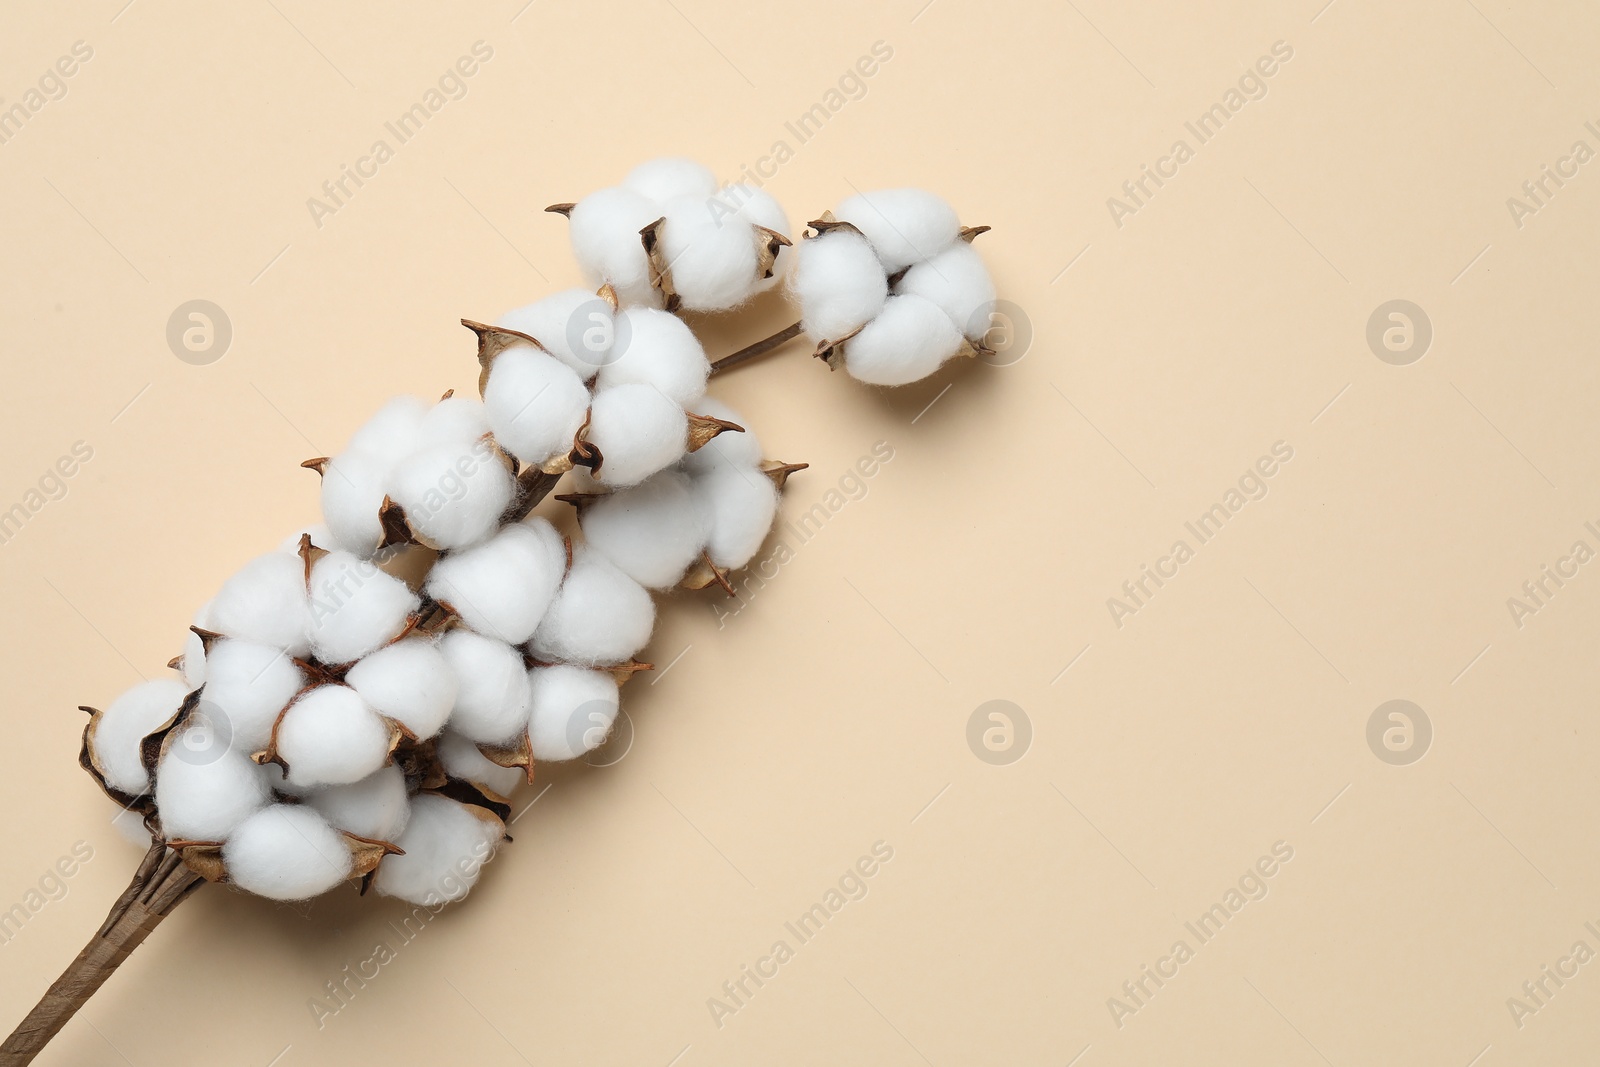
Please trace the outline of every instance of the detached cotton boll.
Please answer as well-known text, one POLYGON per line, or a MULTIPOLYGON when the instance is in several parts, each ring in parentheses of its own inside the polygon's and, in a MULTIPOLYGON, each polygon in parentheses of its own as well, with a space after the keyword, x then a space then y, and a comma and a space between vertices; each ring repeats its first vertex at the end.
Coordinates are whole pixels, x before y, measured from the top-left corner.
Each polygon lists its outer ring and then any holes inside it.
POLYGON ((625 663, 648 642, 654 624, 655 608, 649 592, 588 545, 579 545, 574 548, 574 560, 561 589, 528 647, 541 660, 591 665, 625 663))
POLYGON ((378 867, 374 884, 379 894, 399 898, 415 905, 434 906, 466 897, 504 834, 504 826, 488 812, 476 813, 474 809, 445 797, 423 793, 413 799, 411 817, 397 844, 405 854, 386 856, 378 867))
POLYGON ((679 157, 662 157, 639 164, 623 179, 621 186, 660 204, 679 196, 693 196, 708 197, 715 193, 718 185, 714 174, 706 167, 690 159, 679 157))
POLYGON ((641 384, 626 384, 599 391, 593 401, 586 439, 600 451, 603 461, 597 477, 603 484, 615 487, 635 484, 675 462, 686 453, 688 425, 684 409, 653 386, 641 384))
POLYGON ((600 369, 597 383, 601 391, 632 383, 652 386, 680 407, 688 408, 704 394, 710 367, 702 347, 688 326, 674 314, 660 310, 633 308, 618 312, 620 336, 626 339, 613 354, 613 361, 600 369))
POLYGON ((430 738, 439 732, 454 706, 457 690, 456 676, 432 641, 425 637, 410 637, 379 649, 363 658, 347 673, 345 680, 374 710, 396 721, 419 740, 430 738))
POLYGON ((441 400, 431 407, 422 419, 418 433, 418 448, 439 444, 455 444, 474 441, 489 432, 489 422, 482 403, 477 399, 460 395, 451 395, 441 400))
POLYGON ((403 831, 410 813, 405 774, 396 766, 390 765, 357 782, 318 789, 306 794, 305 803, 316 810, 333 826, 348 833, 371 840, 394 842, 403 831))
MULTIPOLYGON (((794 236, 787 214, 775 198, 762 189, 743 183, 727 186, 720 195, 723 200, 734 205, 739 215, 752 224, 772 230, 786 237, 794 236)), ((757 292, 773 287, 781 281, 797 253, 792 244, 780 247, 771 270, 771 276, 756 283, 757 292)))
POLYGON ((837 220, 855 225, 871 243, 888 273, 895 273, 915 263, 929 259, 959 238, 960 223, 955 211, 940 197, 921 189, 902 188, 877 191, 850 197, 833 211, 837 220))
POLYGON ((779 492, 772 479, 755 467, 739 467, 727 465, 695 475, 695 488, 698 508, 709 517, 709 533, 705 550, 714 565, 725 570, 734 570, 744 567, 760 548, 770 531, 778 510, 779 492))
POLYGON ((512 644, 522 644, 532 635, 554 596, 566 570, 566 550, 560 534, 546 519, 536 518, 526 522, 509 525, 483 544, 442 557, 432 568, 425 588, 431 597, 452 609, 475 632, 512 644))
POLYGON ((319 547, 342 548, 365 558, 374 554, 383 538, 380 511, 387 492, 387 481, 394 462, 381 455, 359 449, 350 449, 331 459, 324 467, 321 476, 320 499, 323 516, 335 544, 319 547))
POLYGON ((301 805, 273 804, 243 821, 223 845, 222 860, 231 882, 246 891, 270 899, 284 901, 301 900, 323 894, 351 876, 354 861, 342 837, 320 814, 301 805))
POLYGON ((674 587, 703 548, 708 534, 707 517, 694 493, 688 476, 673 469, 659 472, 638 486, 608 494, 587 504, 579 519, 586 543, 637 583, 657 590, 674 587))
POLYGON ((494 532, 514 493, 514 479, 487 439, 432 445, 408 456, 392 471, 388 496, 403 508, 412 529, 422 541, 440 549, 462 548, 479 542, 494 532))
POLYGON ((649 261, 639 232, 663 216, 660 205, 655 201, 629 189, 605 188, 593 193, 576 203, 569 215, 571 241, 576 259, 595 285, 611 284, 621 300, 629 304, 658 307, 661 301, 659 292, 651 285, 649 261))
POLYGON ((362 451, 392 460, 415 449, 423 418, 431 406, 418 397, 407 395, 395 398, 387 403, 354 434, 346 446, 346 451, 362 451))
POLYGON ((461 735, 447 730, 437 740, 435 752, 446 773, 452 777, 475 783, 507 798, 525 779, 525 772, 519 768, 499 766, 483 755, 476 743, 461 735))
POLYGON ((532 753, 536 760, 561 761, 576 758, 599 746, 608 736, 619 710, 619 691, 615 678, 608 672, 564 665, 532 669, 530 676, 532 703, 529 732, 532 753))
POLYGON ((285 711, 276 731, 275 752, 288 766, 286 777, 289 783, 300 788, 348 784, 373 774, 388 761, 391 747, 391 729, 354 689, 340 685, 321 685, 306 692, 285 711))
POLYGON ((496 325, 534 337, 557 359, 574 371, 583 381, 588 381, 608 358, 615 335, 612 307, 603 298, 590 290, 575 288, 555 293, 533 304, 508 312, 497 320, 496 325))
POLYGON ((346 552, 332 552, 318 560, 311 570, 310 584, 311 647, 320 661, 329 664, 352 663, 401 634, 411 614, 420 607, 420 599, 399 579, 382 571, 374 564, 346 552))
POLYGON ((755 433, 749 430, 749 422, 726 404, 709 395, 696 400, 694 407, 696 413, 734 423, 746 427, 745 432, 728 432, 719 434, 696 451, 685 455, 681 463, 683 469, 693 474, 727 466, 742 468, 759 468, 763 457, 761 445, 755 433))
POLYGON ((264 749, 269 741, 272 727, 280 713, 307 682, 304 673, 286 653, 271 647, 234 639, 214 643, 207 660, 208 679, 201 700, 201 710, 219 721, 213 724, 219 733, 226 731, 232 748, 247 755, 264 749))
POLYGON ((839 340, 858 330, 882 310, 888 291, 886 273, 871 245, 859 234, 841 228, 801 242, 791 284, 800 303, 803 329, 815 340, 839 340))
POLYGON ((439 649, 456 676, 458 689, 455 707, 449 719, 449 728, 475 742, 494 745, 508 742, 525 727, 528 713, 528 680, 522 654, 505 642, 462 629, 451 629, 440 639, 439 649))
POLYGON ((961 333, 974 343, 982 339, 992 325, 987 313, 993 306, 997 292, 980 255, 966 241, 958 241, 927 262, 911 266, 895 290, 901 294, 919 295, 938 305, 961 333))
POLYGON ((220 750, 208 745, 185 746, 180 735, 169 748, 157 767, 155 797, 162 829, 168 840, 224 841, 236 826, 271 801, 270 791, 255 762, 237 749, 220 750))
POLYGON ((569 452, 588 412, 589 393, 578 373, 557 358, 524 344, 501 353, 495 360, 484 389, 484 404, 496 442, 525 464, 538 465, 569 452))
POLYGON ((293 656, 302 657, 309 651, 307 607, 304 563, 298 556, 282 552, 274 552, 252 560, 226 582, 213 600, 210 613, 213 629, 226 635, 283 649, 293 656))
POLYGON ((963 341, 961 333, 938 305, 920 295, 891 296, 879 315, 843 346, 845 369, 855 378, 869 384, 888 386, 904 385, 925 378, 961 349, 963 341))
POLYGON ((758 254, 755 232, 733 207, 708 193, 675 197, 664 204, 662 213, 666 221, 659 234, 662 256, 669 263, 673 285, 685 309, 712 311, 730 309, 745 301, 753 291, 758 280, 758 254))
POLYGON ((187 686, 175 680, 164 679, 141 683, 126 691, 96 718, 90 741, 94 762, 112 788, 137 797, 149 791, 149 779, 141 760, 141 743, 143 738, 165 724, 178 710, 188 693, 187 686))

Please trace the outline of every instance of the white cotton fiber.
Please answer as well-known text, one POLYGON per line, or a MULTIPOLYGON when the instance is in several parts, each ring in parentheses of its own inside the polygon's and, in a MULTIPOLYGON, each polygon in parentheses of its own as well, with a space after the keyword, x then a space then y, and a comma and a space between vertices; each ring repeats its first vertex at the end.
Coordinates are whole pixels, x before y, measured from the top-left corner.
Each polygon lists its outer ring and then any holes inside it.
POLYGON ((148 776, 141 761, 141 743, 143 738, 165 724, 178 710, 189 691, 184 684, 176 680, 162 679, 138 684, 123 693, 98 718, 91 739, 93 755, 109 786, 131 795, 142 795, 150 789, 148 776))
POLYGON ((420 740, 437 735, 453 708, 457 693, 456 677, 431 638, 412 636, 383 647, 362 658, 346 675, 345 680, 374 710, 394 720, 420 740))
POLYGON ((882 310, 887 293, 887 277, 873 249, 861 235, 844 230, 834 230, 801 242, 791 283, 801 308, 802 324, 806 334, 815 340, 839 340, 859 329, 882 310))
POLYGON ((227 638, 213 644, 208 660, 208 678, 201 700, 201 708, 218 720, 217 731, 229 734, 231 748, 248 755, 265 749, 278 716, 306 683, 305 674, 286 653, 268 646, 227 638))
POLYGON ((487 538, 497 527, 500 516, 510 504, 514 493, 514 477, 486 439, 431 444, 409 455, 396 466, 390 475, 388 495, 404 510, 411 527, 421 541, 441 549, 463 548, 487 538))
POLYGON ((664 203, 673 198, 683 196, 710 197, 717 189, 716 177, 709 169, 694 161, 680 157, 662 157, 639 164, 622 180, 623 187, 658 203, 664 203))
POLYGON ((726 465, 697 474, 694 481, 697 509, 709 517, 709 530, 705 552, 715 565, 726 570, 736 570, 746 565, 759 549, 770 531, 777 513, 779 493, 773 481, 757 468, 726 465))
POLYGON ((292 785, 302 788, 353 783, 372 774, 389 761, 391 728, 351 687, 329 684, 310 689, 289 706, 278 725, 275 752, 288 766, 286 778, 292 785))
POLYGON ((687 444, 687 418, 683 408, 651 385, 627 384, 599 391, 594 397, 586 439, 600 451, 603 461, 597 480, 612 487, 634 485, 683 457, 687 444))
POLYGON ((877 191, 850 197, 833 211, 837 220, 855 225, 870 241, 888 273, 895 273, 917 262, 931 258, 959 238, 960 223, 955 211, 941 198, 922 189, 902 188, 877 191))
POLYGON ((619 311, 619 344, 612 361, 599 370, 597 384, 601 391, 630 383, 652 386, 680 407, 689 408, 704 394, 710 367, 702 347, 688 326, 673 313, 645 308, 632 308, 619 311))
MULTIPOLYGON (((180 658, 179 671, 184 682, 190 691, 200 688, 206 681, 206 663, 205 642, 191 630, 186 637, 183 653, 180 658)), ((208 600, 193 617, 192 626, 204 630, 210 630, 210 614, 213 602, 208 600)))
POLYGON ((982 339, 992 326, 989 314, 993 309, 996 292, 988 271, 980 255, 966 241, 957 241, 929 261, 912 266, 896 287, 896 293, 922 296, 940 306, 958 330, 975 343, 982 339))
POLYGON ((423 417, 418 432, 418 448, 441 444, 455 444, 471 442, 489 432, 489 423, 482 402, 476 398, 459 394, 453 394, 442 399, 432 406, 423 417))
POLYGON ((398 766, 389 765, 354 783, 325 787, 308 792, 304 799, 306 804, 315 809, 333 826, 348 833, 371 840, 394 842, 403 831, 410 812, 405 775, 398 766))
POLYGON ((212 603, 210 614, 213 631, 286 650, 291 656, 304 656, 309 649, 306 587, 303 561, 295 554, 274 552, 252 560, 225 582, 212 603))
POLYGON ((480 785, 503 797, 508 797, 527 777, 521 768, 500 766, 484 756, 476 743, 457 733, 448 730, 440 735, 436 743, 436 754, 446 773, 450 776, 480 785))
POLYGON ((576 259, 595 285, 611 284, 622 301, 632 305, 660 307, 660 294, 650 283, 649 261, 639 232, 663 216, 657 202, 631 190, 620 188, 607 188, 596 191, 577 203, 569 215, 571 241, 576 259))
POLYGON ((163 832, 169 840, 223 841, 238 824, 270 802, 270 789, 256 764, 238 749, 222 750, 202 745, 184 746, 182 736, 175 739, 157 767, 155 797, 163 832))
POLYGON ((656 609, 648 591, 586 544, 574 548, 574 561, 561 589, 528 647, 539 660, 589 665, 625 663, 648 642, 654 623, 656 609))
POLYGON ((566 551, 561 535, 543 517, 508 525, 485 543, 440 558, 428 576, 426 591, 433 598, 453 610, 473 631, 512 644, 522 644, 532 635, 554 596, 566 570, 566 551))
POLYGON ((388 402, 355 433, 346 446, 346 450, 367 452, 392 461, 415 449, 422 422, 430 406, 418 397, 407 395, 395 398, 388 402))
POLYGON ((532 752, 536 760, 561 761, 576 758, 599 746, 608 736, 619 710, 619 691, 615 678, 608 672, 566 665, 535 668, 530 672, 531 710, 529 733, 532 752))
POLYGON ((762 462, 762 447, 755 433, 750 430, 748 420, 721 401, 709 395, 696 400, 694 407, 696 413, 730 422, 745 427, 744 432, 725 432, 719 434, 694 452, 686 454, 681 461, 682 468, 692 474, 727 466, 757 468, 762 462))
POLYGON ((350 663, 370 653, 399 635, 421 603, 402 580, 347 552, 332 552, 318 560, 311 571, 309 605, 311 645, 316 657, 326 664, 350 663))
MULTIPOLYGON (((497 320, 496 325, 535 337, 550 354, 573 370, 584 382, 592 378, 598 368, 608 360, 616 331, 611 306, 593 291, 581 288, 573 288, 550 295, 530 305, 508 312, 497 320)), ((508 351, 518 351, 527 346, 518 346, 508 351)))
POLYGON ((246 891, 270 899, 283 901, 302 900, 322 894, 350 877, 354 862, 343 838, 318 812, 301 805, 273 804, 241 822, 222 848, 223 863, 231 882, 246 891))
POLYGON ((570 451, 587 414, 590 394, 576 371, 553 356, 525 345, 508 349, 496 358, 484 391, 484 405, 496 442, 525 464, 538 465, 570 451))
POLYGON ((397 844, 405 854, 386 856, 379 865, 373 885, 381 895, 400 898, 414 904, 433 906, 465 897, 476 882, 484 864, 492 858, 496 846, 504 834, 504 825, 485 810, 481 816, 459 802, 433 794, 420 794, 412 800, 412 815, 397 844))
POLYGON ((684 309, 710 311, 731 309, 749 298, 757 281, 758 252, 753 229, 732 205, 709 194, 689 194, 666 201, 662 209, 666 221, 660 232, 661 252, 669 267, 674 289, 684 309))
MULTIPOLYGON (((754 225, 764 227, 791 239, 793 235, 787 214, 775 198, 764 190, 744 183, 729 185, 719 194, 723 200, 734 205, 739 215, 754 225)), ((780 283, 792 263, 796 252, 794 244, 781 246, 771 269, 771 277, 756 282, 757 291, 768 289, 780 283)), ((766 238, 758 234, 753 236, 758 244, 766 238)))
POLYGON ((513 738, 526 726, 528 707, 527 675, 521 652, 504 642, 463 629, 451 629, 440 638, 439 649, 455 674, 458 687, 456 704, 449 720, 450 729, 477 743, 502 745, 513 738))
POLYGON ((708 516, 701 508, 687 475, 675 470, 663 470, 640 484, 598 498, 585 507, 579 519, 586 543, 640 585, 664 590, 677 584, 690 564, 699 556, 708 534, 708 516))
POLYGON ((927 377, 960 349, 963 340, 959 331, 937 304, 917 295, 898 295, 889 298, 880 314, 844 346, 845 369, 854 377, 869 384, 888 386, 904 385, 927 377))
POLYGON ((380 514, 393 461, 378 454, 359 449, 349 449, 330 460, 323 470, 320 491, 320 500, 323 518, 336 544, 328 547, 339 547, 368 558, 376 551, 383 538, 380 514))

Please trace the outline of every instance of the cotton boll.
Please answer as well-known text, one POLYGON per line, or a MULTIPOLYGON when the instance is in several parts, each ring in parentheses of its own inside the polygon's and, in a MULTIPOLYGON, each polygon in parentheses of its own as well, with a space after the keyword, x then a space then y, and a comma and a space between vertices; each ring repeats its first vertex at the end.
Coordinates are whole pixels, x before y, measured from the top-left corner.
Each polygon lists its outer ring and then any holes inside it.
POLYGON ((462 548, 486 539, 497 528, 500 516, 513 500, 514 478, 486 439, 435 444, 419 450, 400 462, 391 474, 389 496, 402 507, 413 531, 425 542, 440 549, 462 548))
POLYGON ((625 663, 648 642, 655 620, 654 603, 646 590, 587 544, 574 548, 574 560, 561 589, 531 641, 530 650, 540 660, 592 665, 625 663))
POLYGON ((304 656, 309 649, 307 634, 308 621, 304 564, 298 556, 282 552, 274 552, 252 560, 226 582, 213 600, 210 615, 214 630, 235 637, 286 650, 291 656, 304 656))
POLYGON ((757 281, 758 254, 754 229, 731 205, 709 194, 688 195, 667 200, 663 207, 664 225, 659 233, 661 254, 669 265, 674 288, 684 309, 713 311, 730 309, 748 299, 757 281))
POLYGON ((886 274, 871 246, 861 235, 844 230, 834 230, 801 242, 791 283, 801 306, 802 325, 807 335, 817 340, 839 340, 858 330, 881 311, 888 291, 886 274))
POLYGON ((234 639, 214 643, 207 659, 207 682, 201 698, 201 710, 219 721, 213 725, 220 733, 225 732, 233 749, 247 755, 265 749, 273 726, 282 711, 306 683, 305 674, 286 653, 272 647, 234 639))
POLYGON ((380 454, 358 449, 349 449, 329 461, 322 471, 320 498, 322 513, 334 543, 318 547, 341 548, 366 558, 374 554, 383 538, 380 511, 387 492, 387 481, 394 462, 380 454))
POLYGON ((742 432, 722 432, 696 451, 685 455, 681 462, 682 468, 692 474, 727 466, 742 468, 758 468, 762 460, 762 449, 756 434, 749 430, 749 421, 727 405, 709 395, 696 400, 694 407, 696 413, 734 423, 747 428, 742 432))
POLYGON ((155 799, 163 832, 169 840, 224 841, 237 825, 270 802, 270 791, 255 762, 237 749, 220 750, 203 746, 185 746, 180 734, 157 765, 155 799), (205 753, 196 759, 195 752, 205 753))
POLYGON ((302 788, 353 783, 374 773, 389 760, 391 736, 390 728, 354 689, 340 685, 322 685, 308 691, 288 707, 277 727, 275 752, 289 766, 285 777, 293 785, 302 788))
POLYGON ((103 774, 108 786, 137 797, 149 791, 150 783, 141 758, 142 739, 165 724, 178 710, 188 693, 187 687, 177 680, 162 679, 136 685, 121 695, 97 718, 91 737, 91 748, 96 764, 103 774))
POLYGON ((243 890, 269 899, 287 901, 308 899, 326 892, 351 876, 354 861, 343 839, 322 815, 301 805, 273 804, 240 823, 222 848, 222 860, 231 882, 243 890))
POLYGON ((639 485, 600 497, 587 506, 579 519, 586 543, 636 582, 652 589, 667 589, 677 584, 704 546, 708 531, 707 515, 700 506, 687 475, 672 469, 657 473, 639 485))
POLYGON ((474 441, 489 432, 489 422, 482 403, 473 397, 452 394, 433 405, 424 416, 419 427, 417 442, 419 448, 439 444, 455 444, 474 441))
POLYGON ((371 840, 393 842, 400 836, 409 817, 410 809, 405 775, 398 766, 390 765, 354 783, 326 787, 306 793, 305 803, 316 810, 333 826, 348 833, 371 840))
POLYGON ((453 777, 478 784, 503 797, 508 797, 525 779, 525 772, 519 768, 499 766, 483 755, 476 743, 457 733, 446 731, 437 739, 435 752, 446 773, 453 777))
POLYGON ((566 665, 534 668, 530 673, 531 711, 529 733, 532 753, 536 760, 560 761, 576 758, 599 746, 608 736, 619 709, 618 685, 611 673, 566 665))
POLYGON ((726 570, 735 570, 744 567, 760 548, 771 528, 777 512, 779 494, 774 482, 757 468, 726 465, 696 475, 695 482, 698 509, 709 517, 709 532, 705 552, 715 565, 726 570))
POLYGON ((362 451, 392 460, 414 449, 423 419, 430 408, 426 402, 414 396, 406 395, 391 400, 374 415, 348 442, 345 451, 362 451))
POLYGON ((966 241, 958 241, 926 262, 912 266, 898 284, 896 291, 901 294, 919 295, 937 304, 964 335, 976 344, 993 326, 987 313, 994 307, 996 291, 987 269, 980 255, 966 241))
POLYGON ((532 635, 554 596, 566 570, 566 550, 560 534, 546 519, 538 518, 507 526, 488 541, 469 549, 441 557, 429 574, 426 589, 431 598, 448 605, 473 631, 512 644, 522 644, 532 635))
MULTIPOLYGON (((793 236, 787 214, 775 198, 764 190, 744 183, 727 186, 720 195, 726 201, 735 205, 739 215, 754 225, 761 226, 787 237, 793 236)), ((771 269, 771 276, 758 282, 755 288, 759 291, 773 287, 780 282, 789 268, 797 251, 793 244, 780 247, 771 269)))
POLYGON ((451 629, 440 639, 439 649, 456 676, 458 689, 455 707, 449 719, 449 728, 475 742, 494 745, 508 742, 525 727, 528 713, 528 680, 522 654, 505 642, 462 629, 451 629))
POLYGON ((420 740, 430 738, 439 732, 454 706, 457 693, 456 677, 432 640, 425 637, 413 636, 383 647, 361 659, 346 675, 345 680, 374 710, 394 720, 420 740))
POLYGON ((674 314, 660 310, 633 308, 618 312, 619 335, 627 340, 613 352, 613 360, 599 370, 597 384, 601 391, 630 383, 652 386, 680 407, 689 408, 704 394, 710 367, 702 347, 688 326, 674 314))
POLYGON ((416 905, 434 906, 464 898, 476 882, 484 865, 492 858, 505 826, 486 812, 481 816, 459 802, 433 794, 421 794, 412 800, 412 815, 397 844, 405 854, 388 856, 379 864, 374 884, 379 894, 399 898, 416 905))
POLYGON ((577 203, 569 213, 570 237, 576 259, 595 285, 611 284, 621 300, 629 304, 658 307, 661 301, 659 292, 651 285, 649 261, 639 232, 663 216, 658 203, 629 189, 608 188, 596 191, 577 203))
POLYGON ((927 377, 960 349, 963 339, 958 329, 936 303, 915 295, 897 295, 889 298, 880 314, 844 346, 845 369, 854 377, 869 384, 888 386, 904 385, 927 377))
POLYGON ((673 198, 683 196, 709 197, 716 191, 717 183, 715 176, 709 169, 692 160, 679 157, 662 157, 637 165, 622 181, 622 187, 658 203, 664 203, 673 198))
POLYGON ((684 409, 653 386, 642 384, 626 384, 599 391, 593 400, 586 439, 600 451, 603 461, 597 480, 612 487, 634 485, 683 457, 687 445, 687 419, 684 409))
POLYGON ((589 404, 589 393, 578 373, 557 358, 526 345, 511 348, 496 357, 484 390, 484 405, 496 442, 525 464, 538 465, 569 452, 586 416, 589 404))
POLYGON ((311 647, 319 660, 330 665, 354 662, 400 635, 411 614, 420 607, 420 600, 402 580, 347 552, 332 552, 318 560, 311 570, 310 584, 311 647))
POLYGON ((534 303, 507 313, 496 321, 499 326, 532 336, 539 341, 550 354, 570 368, 585 382, 607 361, 616 334, 611 305, 593 291, 575 288, 553 294, 534 303))
POLYGON ((929 259, 959 238, 960 223, 955 211, 940 197, 921 189, 904 188, 877 191, 850 197, 833 211, 837 220, 855 225, 871 243, 888 273, 895 273, 915 263, 929 259))

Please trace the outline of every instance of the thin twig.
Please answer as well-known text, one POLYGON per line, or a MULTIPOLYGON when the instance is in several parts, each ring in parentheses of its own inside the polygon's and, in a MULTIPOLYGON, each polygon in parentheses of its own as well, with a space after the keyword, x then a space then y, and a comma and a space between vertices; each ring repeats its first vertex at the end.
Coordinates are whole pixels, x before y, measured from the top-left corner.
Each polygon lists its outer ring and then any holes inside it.
POLYGON ((802 333, 801 323, 797 322, 770 336, 711 363, 711 373, 715 374, 765 354, 785 344, 802 333))

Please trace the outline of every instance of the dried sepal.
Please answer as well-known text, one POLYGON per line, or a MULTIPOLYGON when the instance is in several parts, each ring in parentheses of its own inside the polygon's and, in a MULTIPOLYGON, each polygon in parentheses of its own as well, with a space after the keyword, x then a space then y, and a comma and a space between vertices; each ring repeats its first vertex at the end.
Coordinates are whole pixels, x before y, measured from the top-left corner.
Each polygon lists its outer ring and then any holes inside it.
POLYGON ((405 776, 408 794, 438 788, 446 782, 448 776, 437 755, 435 739, 412 743, 408 742, 402 743, 392 756, 394 763, 405 776))
POLYGON ((760 470, 772 480, 776 488, 781 491, 785 488, 789 476, 809 467, 809 463, 786 463, 775 460, 763 461, 760 470))
POLYGON ((721 419, 690 412, 686 412, 688 423, 687 452, 695 452, 723 432, 744 432, 744 427, 736 423, 721 419))
POLYGON ((491 762, 501 767, 521 769, 525 771, 527 781, 530 785, 534 779, 534 761, 529 733, 525 730, 508 744, 498 745, 478 745, 480 752, 491 762))
POLYGON ((184 658, 182 655, 170 658, 165 667, 169 669, 181 672, 183 670, 184 658))
MULTIPOLYGON (((160 762, 178 731, 200 706, 202 690, 196 690, 186 695, 176 712, 161 727, 142 738, 140 745, 141 764, 153 782, 160 762)), ((89 736, 87 727, 85 737, 87 743, 89 736)), ((96 721, 91 718, 91 725, 96 721)))
MULTIPOLYGON (((563 471, 549 472, 537 466, 525 467, 515 478, 512 501, 500 518, 501 525, 516 523, 526 518, 560 481, 563 471)), ((567 469, 572 465, 568 460, 567 469)))
MULTIPOLYGON (((503 830, 511 810, 509 803, 498 795, 464 779, 450 778, 444 785, 428 792, 457 801, 481 818, 487 816, 498 822, 503 830)), ((530 765, 528 781, 532 782, 532 771, 530 765)))
POLYGON ((603 492, 575 492, 555 495, 556 500, 570 505, 576 509, 580 515, 597 500, 604 498, 611 494, 603 492))
POLYGON ((974 226, 962 227, 958 234, 959 239, 969 244, 978 236, 989 231, 993 228, 984 224, 979 226, 974 226))
POLYGON ((565 217, 569 217, 576 204, 575 202, 568 202, 549 205, 543 210, 546 212, 559 214, 565 217))
POLYGON ((640 238, 648 260, 651 286, 661 294, 664 309, 674 311, 678 308, 680 300, 672 281, 669 262, 660 244, 660 230, 667 220, 663 217, 640 229, 640 238))
POLYGON ((781 249, 792 245, 792 241, 784 235, 770 228, 754 224, 758 255, 757 276, 764 280, 772 277, 775 263, 781 249))
POLYGON ((229 880, 222 856, 223 842, 172 840, 167 842, 168 847, 174 850, 183 864, 210 883, 225 883, 229 880))
POLYGON ((212 646, 226 636, 222 633, 192 625, 188 629, 201 640, 203 651, 209 655, 212 646))
POLYGON ((692 564, 680 582, 680 587, 691 590, 701 590, 714 584, 721 587, 729 597, 736 598, 737 594, 725 571, 714 563, 707 554, 702 552, 701 556, 692 564))
POLYGON ((619 687, 623 685, 638 673, 646 671, 653 671, 656 666, 652 663, 647 663, 633 660, 626 663, 603 668, 613 675, 619 687))
POLYGON ((363 878, 375 872, 382 859, 389 855, 405 855, 404 850, 391 842, 363 837, 341 830, 339 834, 350 853, 352 861, 351 878, 363 878))
POLYGON ((154 812, 153 792, 136 797, 110 786, 98 761, 93 742, 94 733, 104 712, 82 705, 79 710, 87 712, 90 717, 83 730, 79 758, 80 765, 94 780, 108 797, 125 809, 136 811, 147 818, 154 812))
POLYGON ((321 559, 330 554, 328 550, 317 547, 313 544, 309 533, 302 533, 297 552, 303 562, 305 582, 309 591, 312 571, 316 563, 321 559))
POLYGON ((415 534, 406 516, 404 508, 386 495, 379 509, 379 521, 383 536, 378 547, 380 551, 398 545, 417 545, 437 549, 436 545, 429 544, 415 534))
POLYGON ((860 229, 851 223, 838 221, 831 211, 827 211, 820 217, 805 224, 813 231, 812 237, 819 237, 830 232, 837 231, 853 233, 864 237, 860 229))
POLYGON ((620 309, 620 300, 615 288, 610 282, 601 285, 597 291, 597 295, 607 303, 614 314, 620 309))
POLYGON ((844 359, 843 346, 852 339, 864 329, 864 325, 837 340, 824 339, 819 341, 813 353, 814 357, 825 361, 831 370, 838 370, 843 364, 844 359))
POLYGON ((479 387, 480 397, 484 394, 494 360, 507 349, 519 343, 529 344, 542 351, 547 351, 540 341, 528 334, 463 318, 460 322, 475 333, 478 342, 477 357, 480 366, 479 387))
POLYGON ((300 465, 301 468, 312 470, 319 474, 319 477, 325 476, 328 468, 331 463, 331 457, 317 457, 303 461, 300 465))

